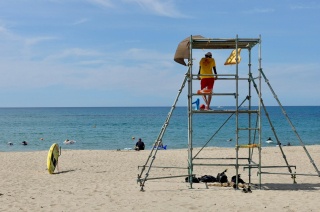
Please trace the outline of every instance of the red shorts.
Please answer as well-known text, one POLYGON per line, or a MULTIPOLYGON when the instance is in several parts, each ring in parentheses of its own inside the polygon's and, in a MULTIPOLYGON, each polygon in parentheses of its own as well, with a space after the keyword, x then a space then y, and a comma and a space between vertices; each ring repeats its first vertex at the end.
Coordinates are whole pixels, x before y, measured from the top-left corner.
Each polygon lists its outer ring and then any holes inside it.
POLYGON ((203 88, 209 89, 213 89, 215 79, 213 78, 204 78, 202 79, 201 80, 201 90, 205 89, 203 88))

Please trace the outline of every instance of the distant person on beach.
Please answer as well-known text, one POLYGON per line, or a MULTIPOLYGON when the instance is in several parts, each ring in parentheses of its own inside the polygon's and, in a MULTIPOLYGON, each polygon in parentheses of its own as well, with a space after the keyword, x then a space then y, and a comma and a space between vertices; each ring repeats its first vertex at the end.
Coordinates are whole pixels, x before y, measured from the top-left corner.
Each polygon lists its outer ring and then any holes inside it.
POLYGON ((201 59, 199 65, 200 65, 199 70, 198 77, 200 79, 201 79, 200 85, 201 89, 200 93, 206 90, 210 91, 210 94, 208 95, 203 95, 203 98, 206 105, 205 108, 205 110, 209 110, 212 96, 211 94, 214 84, 215 80, 217 77, 218 76, 213 76, 213 72, 214 70, 214 74, 217 75, 215 60, 212 58, 212 54, 211 52, 207 52, 205 55, 205 57, 201 59), (203 75, 201 74, 205 74, 207 75, 211 74, 211 76, 199 76, 199 75, 203 75))
POLYGON ((266 142, 267 143, 272 143, 273 141, 270 136, 266 142))
POLYGON ((160 141, 157 146, 157 142, 155 142, 154 147, 155 148, 159 147, 157 148, 163 148, 164 146, 162 142, 162 140, 160 140, 160 141))
POLYGON ((64 144, 73 144, 77 141, 67 139, 64 141, 64 144))
POLYGON ((135 150, 139 151, 140 150, 144 150, 145 149, 145 145, 141 138, 140 137, 137 143, 136 142, 135 150))

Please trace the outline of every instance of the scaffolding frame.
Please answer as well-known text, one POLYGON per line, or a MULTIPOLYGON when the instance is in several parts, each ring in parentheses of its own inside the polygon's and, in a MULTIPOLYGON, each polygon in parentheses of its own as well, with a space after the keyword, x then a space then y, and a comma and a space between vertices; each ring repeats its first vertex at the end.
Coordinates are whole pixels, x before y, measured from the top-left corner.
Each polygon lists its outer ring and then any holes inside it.
POLYGON ((137 180, 140 185, 141 191, 143 191, 146 180, 173 178, 176 177, 188 177, 190 186, 192 188, 194 174, 193 169, 194 166, 231 166, 235 167, 236 173, 236 187, 238 190, 238 179, 239 167, 243 167, 244 169, 248 169, 249 185, 251 182, 251 169, 258 169, 259 183, 259 188, 261 189, 262 174, 278 174, 291 175, 294 184, 296 175, 312 176, 316 176, 320 177, 320 173, 316 165, 307 150, 305 146, 281 104, 262 69, 261 44, 261 36, 258 38, 238 38, 238 34, 235 38, 194 38, 191 35, 188 45, 189 52, 188 65, 188 69, 177 96, 154 144, 155 147, 158 147, 167 128, 171 117, 182 91, 186 84, 188 88, 188 167, 157 167, 152 166, 159 148, 152 148, 146 163, 138 168, 142 168, 137 180), (218 74, 218 80, 235 80, 235 93, 213 93, 209 95, 234 96, 235 100, 235 110, 210 110, 206 111, 193 109, 193 97, 204 94, 193 93, 192 84, 193 80, 198 80, 198 74, 193 74, 193 49, 227 49, 236 50, 236 55, 235 74, 218 74), (297 167, 288 162, 263 101, 261 92, 262 88, 262 79, 264 79, 281 108, 284 115, 298 138, 300 143, 318 174, 298 174, 290 169, 297 167), (233 116, 235 116, 235 146, 236 152, 234 158, 198 158, 197 156, 228 121, 233 116), (203 146, 194 156, 193 154, 193 116, 197 114, 222 114, 220 113, 231 114, 222 125, 203 146), (284 166, 262 166, 261 148, 262 146, 262 134, 261 123, 262 108, 265 113, 275 137, 286 165, 284 166), (187 175, 157 177, 155 178, 149 178, 149 173, 152 168, 171 168, 188 169, 187 175), (248 49, 248 78, 239 78, 239 60, 238 49, 248 49), (258 76, 254 78, 251 65, 251 49, 258 45, 258 76), (240 103, 239 96, 239 80, 248 80, 248 94, 244 100, 240 103), (252 110, 252 101, 251 96, 252 85, 258 95, 258 110, 252 110), (212 163, 208 164, 200 163, 195 163, 194 160, 232 160, 236 162, 232 163, 212 163), (287 168, 290 173, 282 173, 262 172, 262 168, 287 168), (239 133, 244 130, 248 130, 248 144, 239 144, 239 133), (239 116, 243 114, 248 114, 248 124, 247 128, 240 128, 239 123, 239 116), (239 151, 242 147, 248 149, 248 157, 242 158, 239 157, 239 151), (258 162, 252 161, 253 150, 258 149, 258 162), (239 110, 245 101, 248 101, 248 110, 239 110), (252 121, 252 113, 257 115, 256 124, 254 127, 252 121), (256 136, 256 132, 258 132, 258 142, 255 144, 256 136), (240 163, 241 160, 247 160, 249 163, 240 163), (142 175, 146 172, 144 177, 142 175))
MULTIPOLYGON (((217 38, 194 38, 190 35, 189 48, 189 58, 188 60, 190 64, 189 73, 188 73, 190 77, 188 81, 188 152, 189 178, 190 188, 192 188, 193 165, 205 165, 210 166, 214 165, 219 166, 223 165, 228 166, 234 166, 236 170, 236 185, 238 185, 238 175, 240 166, 245 166, 249 168, 249 183, 251 183, 251 168, 255 167, 258 168, 258 173, 261 173, 261 132, 262 134, 261 125, 261 73, 259 70, 258 83, 258 110, 252 110, 251 105, 252 105, 251 94, 251 84, 249 78, 241 79, 239 77, 239 60, 238 49, 248 49, 248 68, 249 76, 252 75, 251 70, 251 49, 257 45, 259 46, 258 57, 258 69, 262 70, 261 60, 261 37, 257 38, 238 38, 238 34, 235 38, 231 39, 217 38), (230 78, 236 82, 234 95, 235 99, 235 110, 221 111, 194 111, 192 107, 193 96, 197 94, 192 94, 192 80, 197 79, 198 75, 193 75, 193 59, 192 57, 194 49, 228 49, 235 50, 236 53, 235 58, 235 75, 224 75, 218 74, 218 80, 230 80, 230 78), (193 157, 193 124, 192 120, 193 114, 198 113, 198 112, 203 113, 231 113, 231 116, 235 115, 235 133, 236 131, 235 140, 236 152, 235 163, 229 164, 197 164, 193 162, 196 158, 196 157, 203 148, 193 157), (248 164, 239 164, 239 149, 245 146, 243 145, 239 145, 239 134, 241 130, 239 126, 239 115, 242 113, 248 114, 249 118, 248 129, 248 144, 244 147, 249 149, 248 154, 248 164), (245 111, 239 110, 239 80, 248 80, 248 95, 246 99, 249 101, 248 106, 248 110, 245 111), (252 130, 258 131, 258 145, 252 146, 251 133, 252 130), (252 161, 252 148, 257 148, 258 150, 259 158, 258 163, 252 161), (252 128, 251 123, 251 114, 256 112, 258 125, 256 128, 252 128)), ((261 175, 259 175, 259 185, 261 185, 261 175)), ((229 94, 221 94, 225 96, 229 94)))

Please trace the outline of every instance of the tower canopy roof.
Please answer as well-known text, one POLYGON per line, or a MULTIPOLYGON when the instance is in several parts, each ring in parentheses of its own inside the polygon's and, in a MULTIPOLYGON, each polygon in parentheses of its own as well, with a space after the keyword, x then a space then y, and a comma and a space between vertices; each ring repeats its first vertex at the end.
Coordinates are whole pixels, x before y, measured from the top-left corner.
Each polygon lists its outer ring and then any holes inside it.
POLYGON ((260 42, 260 39, 242 38, 233 38, 229 39, 221 38, 204 38, 203 36, 199 35, 194 35, 196 36, 191 36, 184 39, 184 40, 180 42, 177 48, 176 52, 174 56, 174 61, 180 64, 185 65, 186 65, 185 61, 183 60, 191 58, 190 57, 190 46, 192 46, 192 49, 234 49, 238 48, 245 49, 250 49, 254 46, 260 42), (190 42, 192 42, 192 45, 190 45, 190 42))

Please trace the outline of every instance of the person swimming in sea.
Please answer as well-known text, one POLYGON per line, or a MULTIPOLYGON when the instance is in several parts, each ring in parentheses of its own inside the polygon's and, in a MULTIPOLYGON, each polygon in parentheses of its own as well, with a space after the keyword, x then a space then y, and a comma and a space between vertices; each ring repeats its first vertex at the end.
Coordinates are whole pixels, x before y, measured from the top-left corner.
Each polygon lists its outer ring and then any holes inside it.
POLYGON ((64 141, 64 144, 73 144, 77 141, 67 139, 64 141))
POLYGON ((266 142, 267 143, 272 143, 273 141, 270 136, 266 142))

